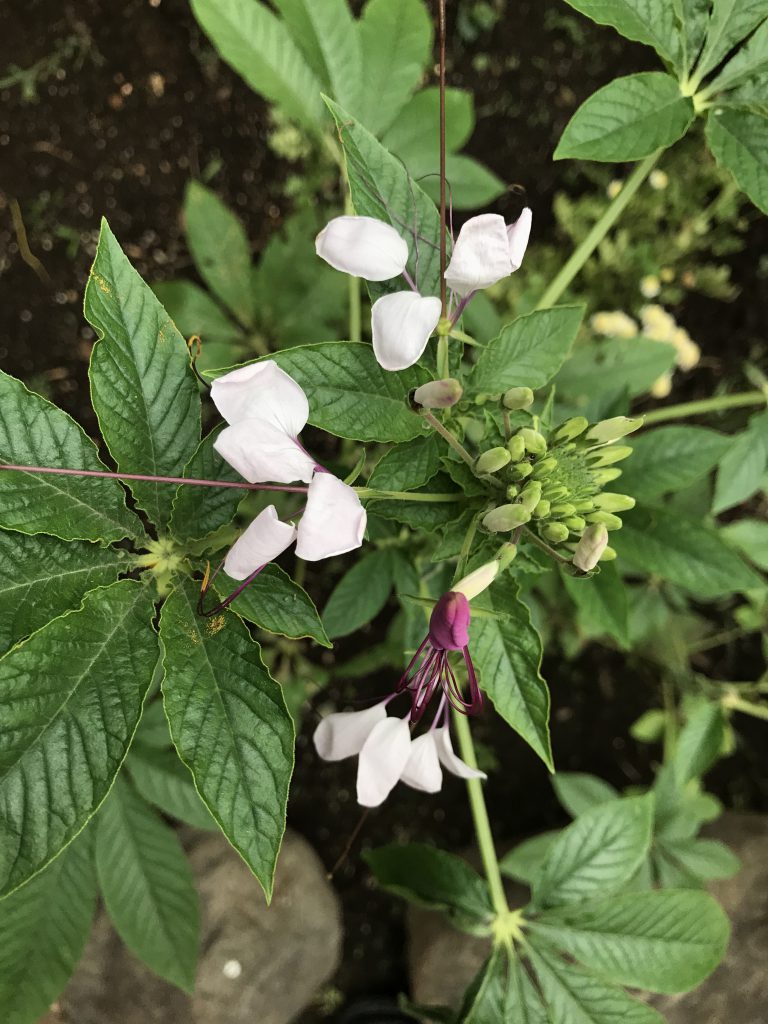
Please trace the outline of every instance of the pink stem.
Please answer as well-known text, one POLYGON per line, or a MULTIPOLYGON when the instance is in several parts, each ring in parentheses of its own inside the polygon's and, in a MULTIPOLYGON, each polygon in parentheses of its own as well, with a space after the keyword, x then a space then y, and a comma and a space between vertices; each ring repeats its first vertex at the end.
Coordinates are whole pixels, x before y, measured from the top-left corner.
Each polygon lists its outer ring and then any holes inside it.
POLYGON ((299 493, 306 494, 308 487, 300 487, 266 484, 252 484, 244 482, 219 481, 206 479, 150 475, 52 467, 0 464, 0 470, 11 470, 33 473, 83 477, 91 477, 175 484, 184 484, 222 488, 228 488, 299 493))

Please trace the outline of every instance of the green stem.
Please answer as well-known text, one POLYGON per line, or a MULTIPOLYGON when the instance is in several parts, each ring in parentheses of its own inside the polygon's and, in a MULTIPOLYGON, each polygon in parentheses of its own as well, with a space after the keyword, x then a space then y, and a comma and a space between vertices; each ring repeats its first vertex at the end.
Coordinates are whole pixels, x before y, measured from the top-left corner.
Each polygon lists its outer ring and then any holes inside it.
POLYGON ((768 400, 767 396, 759 390, 735 394, 729 394, 663 407, 644 414, 644 426, 669 420, 678 419, 729 409, 763 404, 768 400))
POLYGON ((768 707, 752 703, 734 695, 728 695, 723 702, 726 707, 761 719, 768 720, 768 707))
POLYGON ((438 336, 436 363, 436 367, 437 379, 444 380, 450 376, 449 353, 449 343, 447 335, 442 334, 438 336))
POLYGON ((424 411, 422 414, 427 422, 439 433, 467 465, 474 469, 475 460, 456 437, 429 411, 424 411))
POLYGON ((522 529, 526 536, 537 546, 560 564, 572 566, 572 561, 563 556, 552 547, 544 541, 532 530, 525 525, 522 529))
MULTIPOLYGON (((348 275, 348 284, 349 324, 349 340, 353 342, 360 342, 362 335, 361 290, 361 283, 359 278, 348 275)), ((345 198, 345 214, 354 215, 354 210, 351 195, 348 191, 345 198)))
MULTIPOLYGON (((510 912, 505 893, 482 787, 481 780, 475 778, 466 780, 469 799, 476 836, 494 908, 498 916, 507 916, 510 912)), ((477 761, 469 723, 467 715, 455 714, 454 719, 461 757, 470 768, 477 769, 477 761)))
POLYGON ((554 305, 589 259, 628 205, 659 159, 664 149, 659 149, 639 163, 624 184, 621 190, 608 207, 550 284, 538 304, 537 309, 546 309, 554 305))
POLYGON ((459 494, 392 491, 366 487, 355 487, 355 491, 360 499, 373 499, 398 500, 437 503, 445 503, 456 502, 459 494))
POLYGON ((668 677, 662 677, 662 697, 665 713, 663 747, 665 764, 670 762, 673 755, 677 741, 677 712, 675 701, 674 689, 668 677))

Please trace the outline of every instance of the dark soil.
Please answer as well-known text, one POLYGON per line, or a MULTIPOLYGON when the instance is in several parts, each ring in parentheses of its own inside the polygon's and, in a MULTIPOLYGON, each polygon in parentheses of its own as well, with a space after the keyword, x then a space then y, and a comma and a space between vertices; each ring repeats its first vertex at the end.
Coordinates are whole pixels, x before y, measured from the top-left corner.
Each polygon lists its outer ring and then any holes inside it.
MULTIPOLYGON (((106 216, 137 268, 151 281, 191 271, 178 212, 187 180, 220 161, 212 186, 241 214, 257 253, 289 207, 281 191, 288 169, 266 146, 267 106, 214 57, 183 0, 5 0, 0 7, 0 79, 11 64, 25 68, 65 47, 50 78, 39 83, 35 102, 24 102, 18 85, 0 91, 0 364, 55 400, 94 432, 95 423, 87 395, 87 362, 93 337, 82 319, 81 300, 102 214, 106 216), (25 261, 11 210, 17 201, 37 268, 25 261)), ((481 119, 469 149, 505 179, 523 185, 536 211, 541 238, 553 230, 548 212, 555 189, 584 187, 575 167, 551 163, 551 151, 567 118, 585 97, 616 75, 655 67, 653 54, 585 21, 558 0, 515 2, 495 28, 468 42, 453 35, 451 80, 475 88, 481 119)), ((549 659, 544 667, 553 697, 553 742, 559 767, 596 772, 619 786, 649 781, 651 751, 627 739, 629 724, 655 700, 654 679, 603 648, 591 647, 575 664, 549 659)), ((356 848, 335 876, 346 914, 346 958, 336 983, 347 1000, 374 994, 393 996, 406 985, 402 906, 375 891, 356 848)), ((759 260, 768 240, 764 221, 754 221, 746 252, 734 259, 733 276, 745 299, 729 305, 700 300, 688 302, 683 320, 718 362, 694 376, 685 397, 710 391, 717 375, 736 373, 762 331, 768 288, 759 260)), ((563 823, 544 768, 526 746, 489 714, 477 723, 477 737, 495 751, 500 766, 487 785, 497 837, 503 841, 563 823)), ((308 740, 315 720, 311 712, 300 740, 290 819, 331 867, 359 820, 352 764, 320 765, 308 740)), ((427 839, 454 850, 471 842, 471 825, 462 785, 449 781, 439 796, 426 798, 403 788, 365 823, 363 843, 374 845, 402 838, 427 839)), ((729 804, 761 810, 768 806, 762 735, 747 721, 739 752, 715 771, 712 785, 729 804)), ((759 652, 747 644, 735 663, 715 666, 735 679, 752 677, 759 652)), ((341 660, 377 634, 376 628, 337 647, 341 660)), ((364 691, 375 695, 390 688, 390 678, 367 680, 364 691)), ((353 687, 330 687, 328 699, 351 697, 353 687)), ((520 202, 512 195, 498 204, 499 211, 520 202)))

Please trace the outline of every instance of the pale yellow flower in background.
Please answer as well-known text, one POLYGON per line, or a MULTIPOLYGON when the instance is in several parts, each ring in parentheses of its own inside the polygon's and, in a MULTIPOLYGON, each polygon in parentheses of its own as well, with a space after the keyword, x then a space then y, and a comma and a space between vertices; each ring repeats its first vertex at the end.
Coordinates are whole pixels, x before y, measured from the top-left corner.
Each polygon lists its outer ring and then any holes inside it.
MULTIPOLYGON (((698 364, 701 354, 699 346, 692 340, 687 330, 679 326, 673 317, 658 304, 648 304, 641 311, 642 334, 649 339, 672 345, 676 351, 675 364, 681 371, 689 371, 698 364)), ((654 398, 663 398, 669 395, 672 385, 672 373, 664 373, 652 386, 651 393, 654 398)))
POLYGON ((643 335, 652 340, 671 342, 678 325, 672 316, 661 306, 657 304, 649 304, 644 306, 640 313, 643 335))
POLYGON ((668 397, 672 389, 672 374, 668 372, 660 376, 653 384, 650 392, 652 396, 657 399, 662 399, 668 397))
POLYGON ((616 198, 623 188, 623 183, 618 180, 613 180, 607 185, 606 191, 608 198, 612 200, 616 198))
POLYGON ((637 336, 639 332, 638 324, 634 319, 621 311, 601 311, 591 316, 590 325, 595 333, 605 337, 628 338, 637 336))
POLYGON ((657 297, 660 293, 661 289, 661 283, 659 279, 656 275, 645 275, 640 282, 640 291, 643 296, 648 299, 657 297))
POLYGON ((669 183, 669 178, 665 171, 654 169, 649 176, 649 183, 653 189, 658 190, 666 189, 669 183))
POLYGON ((691 339, 689 333, 683 328, 679 328, 675 331, 672 342, 677 351, 676 364, 682 370, 687 371, 695 367, 698 363, 700 359, 701 353, 699 346, 691 339))

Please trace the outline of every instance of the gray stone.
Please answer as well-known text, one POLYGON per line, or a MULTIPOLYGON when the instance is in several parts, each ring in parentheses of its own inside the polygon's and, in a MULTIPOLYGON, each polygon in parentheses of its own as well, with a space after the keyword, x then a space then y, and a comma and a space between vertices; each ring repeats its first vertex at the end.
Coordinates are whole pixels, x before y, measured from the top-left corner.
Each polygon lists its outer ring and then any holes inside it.
POLYGON ((243 862, 220 835, 190 832, 184 838, 200 894, 202 917, 201 950, 195 994, 191 998, 152 974, 126 950, 104 913, 100 914, 84 956, 51 1019, 89 1024, 287 1024, 308 1006, 339 965, 342 935, 340 905, 316 854, 303 838, 288 832, 280 856, 271 907, 267 907, 261 889, 243 862))

